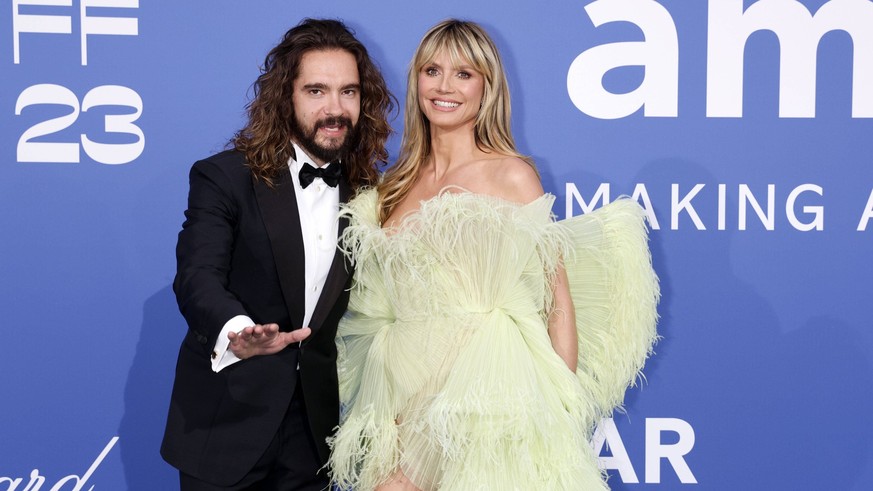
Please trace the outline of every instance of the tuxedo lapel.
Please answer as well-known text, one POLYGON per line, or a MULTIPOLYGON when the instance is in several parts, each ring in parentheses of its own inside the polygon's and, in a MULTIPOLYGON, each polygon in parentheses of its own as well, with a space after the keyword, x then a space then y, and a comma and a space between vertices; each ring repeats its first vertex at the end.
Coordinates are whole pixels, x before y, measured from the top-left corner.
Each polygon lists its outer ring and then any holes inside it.
MULTIPOLYGON (((332 309, 342 291, 345 286, 351 271, 350 266, 343 252, 338 248, 333 259, 324 287, 315 307, 310 324, 313 331, 319 328, 332 309)), ((342 205, 347 202, 351 195, 351 188, 343 177, 339 183, 339 201, 342 205)), ((348 224, 348 218, 340 217, 338 224, 338 237, 341 237, 345 228, 348 224)))
POLYGON ((304 317, 305 302, 304 287, 305 264, 304 248, 299 215, 294 187, 288 167, 283 167, 283 169, 274 181, 275 186, 271 188, 261 179, 253 178, 253 185, 263 221, 270 241, 279 281, 292 324, 292 326, 279 326, 283 331, 300 328, 304 317))

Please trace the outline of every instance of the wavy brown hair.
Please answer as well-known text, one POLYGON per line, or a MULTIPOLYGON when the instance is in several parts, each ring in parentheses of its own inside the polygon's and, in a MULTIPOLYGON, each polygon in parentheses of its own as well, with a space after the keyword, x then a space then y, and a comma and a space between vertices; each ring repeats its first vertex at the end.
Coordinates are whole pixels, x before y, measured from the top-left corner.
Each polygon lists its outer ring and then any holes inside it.
POLYGON ((293 83, 299 73, 302 58, 308 52, 315 50, 343 50, 355 56, 361 87, 361 111, 356 132, 348 153, 343 159, 343 171, 353 189, 366 185, 375 185, 378 178, 377 165, 386 163, 388 156, 385 143, 392 130, 386 116, 395 106, 395 99, 388 90, 382 74, 370 57, 365 47, 341 21, 327 19, 305 19, 286 32, 281 42, 268 53, 259 76, 253 86, 254 98, 247 106, 248 122, 230 141, 230 145, 244 154, 253 174, 271 186, 294 152, 291 140, 294 135, 293 126, 295 115, 292 99, 293 83))

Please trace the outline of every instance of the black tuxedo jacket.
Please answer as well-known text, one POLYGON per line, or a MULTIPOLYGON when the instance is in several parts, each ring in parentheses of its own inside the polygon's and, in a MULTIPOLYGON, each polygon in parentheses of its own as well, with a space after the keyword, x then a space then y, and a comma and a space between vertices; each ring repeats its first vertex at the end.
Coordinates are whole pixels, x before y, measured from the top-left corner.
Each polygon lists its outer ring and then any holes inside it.
MULTIPOLYGON (((257 356, 239 362, 216 373, 211 370, 212 349, 223 325, 235 315, 246 314, 257 324, 277 323, 284 332, 302 327, 304 312, 304 250, 294 188, 287 168, 275 181, 274 189, 253 177, 241 152, 226 151, 196 163, 191 168, 189 202, 177 247, 177 273, 174 283, 178 304, 189 328, 180 349, 161 455, 168 463, 197 478, 224 486, 235 484, 252 468, 273 438, 288 407, 297 382, 297 365, 309 421, 323 463, 329 455, 325 440, 338 424, 339 405, 334 340, 338 322, 347 307, 351 268, 338 250, 310 323, 313 333, 300 346, 292 345, 276 355, 257 356)), ((344 180, 339 185, 341 203, 349 200, 350 188, 344 180)), ((340 221, 340 234, 347 223, 340 221)))

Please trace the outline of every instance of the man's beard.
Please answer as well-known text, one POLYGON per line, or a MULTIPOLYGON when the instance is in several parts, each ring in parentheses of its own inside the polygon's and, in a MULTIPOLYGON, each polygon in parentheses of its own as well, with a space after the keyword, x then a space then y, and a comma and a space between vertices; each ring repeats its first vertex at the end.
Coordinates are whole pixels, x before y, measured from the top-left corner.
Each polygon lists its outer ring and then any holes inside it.
POLYGON ((296 116, 292 120, 292 129, 299 145, 312 157, 326 163, 335 161, 346 156, 356 138, 357 128, 348 117, 329 117, 316 121, 311 128, 304 128, 296 116), (333 138, 329 140, 332 146, 323 146, 317 142, 316 138, 319 128, 333 125, 342 125, 346 130, 343 141, 333 138))

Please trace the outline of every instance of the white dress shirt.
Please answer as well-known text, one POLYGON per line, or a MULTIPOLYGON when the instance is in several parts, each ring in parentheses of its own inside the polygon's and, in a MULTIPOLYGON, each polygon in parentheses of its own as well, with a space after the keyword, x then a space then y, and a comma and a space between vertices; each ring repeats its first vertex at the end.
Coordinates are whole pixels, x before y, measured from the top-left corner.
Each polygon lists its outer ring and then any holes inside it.
MULTIPOLYGON (((317 302, 321 293, 337 248, 339 197, 338 187, 329 187, 318 176, 305 190, 301 187, 298 174, 303 164, 308 163, 314 167, 319 166, 295 143, 294 148, 297 159, 290 158, 288 163, 295 191, 304 246, 305 264, 304 278, 305 288, 304 317, 302 326, 309 326, 317 302)), ((237 332, 255 324, 248 316, 238 315, 229 320, 224 326, 217 339, 213 350, 212 369, 216 372, 241 360, 228 348, 229 341, 227 336, 230 331, 237 332)), ((336 163, 329 163, 325 165, 339 165, 336 163)))

